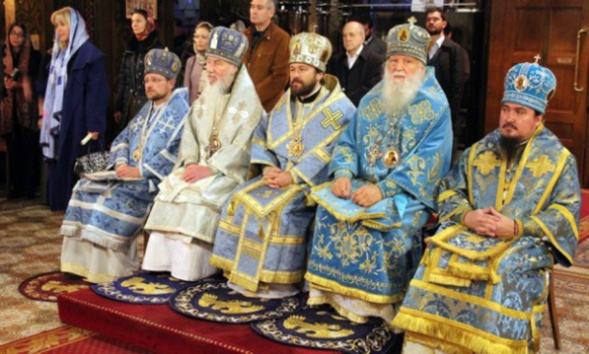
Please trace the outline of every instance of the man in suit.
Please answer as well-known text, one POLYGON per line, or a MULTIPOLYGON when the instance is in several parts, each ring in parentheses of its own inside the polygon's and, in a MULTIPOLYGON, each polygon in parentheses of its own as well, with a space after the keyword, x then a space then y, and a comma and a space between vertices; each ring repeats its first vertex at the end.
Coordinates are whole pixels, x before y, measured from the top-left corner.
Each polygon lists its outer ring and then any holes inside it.
POLYGON ((464 89, 464 59, 461 47, 450 39, 444 36, 444 28, 448 25, 442 8, 431 8, 427 10, 425 26, 431 37, 431 46, 428 55, 428 60, 427 65, 435 68, 435 74, 438 81, 447 97, 450 106, 453 125, 454 136, 458 137, 457 131, 458 115, 464 89))
POLYGON ((250 4, 250 20, 252 25, 244 31, 250 45, 243 59, 254 84, 259 97, 266 112, 270 112, 282 95, 289 79, 289 47, 290 37, 286 32, 272 22, 275 11, 275 0, 252 0, 250 4))
POLYGON ((342 89, 351 101, 357 106, 364 95, 382 79, 382 66, 385 58, 370 50, 363 44, 365 39, 364 30, 361 23, 354 21, 350 21, 343 28, 342 34, 345 51, 335 56, 330 62, 328 69, 328 73, 337 77, 340 82, 342 89))
POLYGON ((358 22, 362 23, 365 33, 365 37, 364 46, 376 53, 382 56, 386 56, 387 45, 385 41, 378 37, 374 32, 374 23, 372 19, 369 15, 365 15, 358 18, 358 22))

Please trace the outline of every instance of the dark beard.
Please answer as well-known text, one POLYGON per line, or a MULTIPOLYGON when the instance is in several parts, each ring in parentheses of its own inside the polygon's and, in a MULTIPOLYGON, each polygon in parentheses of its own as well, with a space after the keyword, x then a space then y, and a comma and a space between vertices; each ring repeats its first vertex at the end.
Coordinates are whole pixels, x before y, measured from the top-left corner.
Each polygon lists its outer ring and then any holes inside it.
POLYGON ((296 96, 299 97, 303 97, 307 96, 312 93, 315 88, 316 82, 313 82, 313 83, 307 86, 303 85, 297 90, 291 88, 292 93, 296 96))
POLYGON ((438 34, 442 33, 443 30, 428 30, 430 29, 427 30, 430 35, 440 35, 438 34))
POLYGON ((502 136, 500 136, 499 142, 501 147, 506 151, 508 159, 509 161, 514 156, 520 143, 520 141, 516 138, 510 138, 502 136))

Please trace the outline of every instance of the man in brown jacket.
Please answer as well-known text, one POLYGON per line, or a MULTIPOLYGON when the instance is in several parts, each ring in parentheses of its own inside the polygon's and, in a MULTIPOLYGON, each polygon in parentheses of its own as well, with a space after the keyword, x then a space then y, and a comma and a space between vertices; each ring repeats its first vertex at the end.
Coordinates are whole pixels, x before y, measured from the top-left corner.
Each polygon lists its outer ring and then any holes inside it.
POLYGON ((282 95, 289 79, 289 70, 288 66, 289 56, 289 45, 290 37, 286 32, 272 22, 275 11, 275 0, 252 0, 250 7, 250 20, 253 25, 245 30, 244 35, 249 39, 249 47, 243 59, 254 84, 263 106, 267 112, 271 111, 282 95))

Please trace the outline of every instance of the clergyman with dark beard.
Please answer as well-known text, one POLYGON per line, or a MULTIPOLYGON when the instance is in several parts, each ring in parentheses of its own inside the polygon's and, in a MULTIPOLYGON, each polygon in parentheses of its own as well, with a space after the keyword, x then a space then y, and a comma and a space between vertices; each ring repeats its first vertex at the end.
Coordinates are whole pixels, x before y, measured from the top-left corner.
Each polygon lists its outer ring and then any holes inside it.
POLYGON ((536 63, 520 63, 511 68, 506 75, 498 128, 465 151, 449 175, 442 180, 438 193, 437 203, 441 225, 437 233, 427 241, 428 245, 421 263, 407 291, 403 305, 391 325, 406 331, 404 354, 474 352, 484 354, 507 353, 538 353, 542 319, 547 300, 547 271, 556 263, 569 267, 577 249, 581 199, 576 159, 543 124, 548 102, 556 88, 556 78, 550 70, 536 63))

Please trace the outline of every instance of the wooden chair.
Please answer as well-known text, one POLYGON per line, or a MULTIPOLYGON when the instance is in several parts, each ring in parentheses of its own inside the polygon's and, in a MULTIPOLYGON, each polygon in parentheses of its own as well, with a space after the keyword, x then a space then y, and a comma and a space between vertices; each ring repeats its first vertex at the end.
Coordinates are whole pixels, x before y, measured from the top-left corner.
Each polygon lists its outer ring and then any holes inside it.
POLYGON ((548 306, 550 319, 552 330, 554 345, 557 350, 561 350, 561 343, 559 327, 557 311, 556 309, 553 274, 552 272, 547 272, 549 292, 548 295, 548 306))

